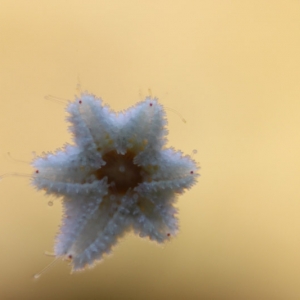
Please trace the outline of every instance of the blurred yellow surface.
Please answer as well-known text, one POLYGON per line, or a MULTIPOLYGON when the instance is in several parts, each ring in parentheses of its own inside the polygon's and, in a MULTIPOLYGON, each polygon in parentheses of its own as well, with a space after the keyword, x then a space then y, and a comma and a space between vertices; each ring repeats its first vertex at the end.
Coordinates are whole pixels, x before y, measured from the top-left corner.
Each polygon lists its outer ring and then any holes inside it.
POLYGON ((51 251, 61 218, 61 206, 58 198, 51 207, 46 204, 52 200, 31 187, 27 176, 6 176, 0 183, 0 299, 248 299, 300 299, 300 54, 300 2, 295 0, 281 1, 190 1, 133 1, 20 1, 0 1, 0 173, 31 174, 32 152, 53 151, 71 140, 67 127, 64 101, 47 101, 44 96, 51 95, 64 99, 71 99, 81 90, 87 90, 99 96, 115 110, 122 110, 143 99, 150 91, 164 105, 178 111, 187 121, 186 125, 171 109, 167 111, 169 123, 169 145, 190 154, 197 148, 195 156, 201 167, 201 176, 198 185, 179 198, 181 232, 173 241, 161 247, 132 235, 127 236, 114 250, 114 254, 91 270, 71 275, 69 264, 60 261, 36 282, 31 277, 53 259, 44 255, 44 251, 51 251))

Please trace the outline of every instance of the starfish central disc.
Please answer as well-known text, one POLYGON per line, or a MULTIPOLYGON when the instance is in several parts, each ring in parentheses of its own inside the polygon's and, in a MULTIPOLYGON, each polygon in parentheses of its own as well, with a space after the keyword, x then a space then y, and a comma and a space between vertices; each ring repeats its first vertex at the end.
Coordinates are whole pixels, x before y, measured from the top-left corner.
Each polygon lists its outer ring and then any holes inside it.
POLYGON ((141 173, 142 169, 138 165, 134 164, 133 159, 135 155, 133 152, 128 152, 123 155, 119 154, 115 151, 111 151, 103 155, 103 160, 107 163, 96 171, 95 175, 98 180, 100 180, 107 176, 108 182, 116 192, 121 194, 125 194, 129 188, 133 188, 143 181, 141 173))

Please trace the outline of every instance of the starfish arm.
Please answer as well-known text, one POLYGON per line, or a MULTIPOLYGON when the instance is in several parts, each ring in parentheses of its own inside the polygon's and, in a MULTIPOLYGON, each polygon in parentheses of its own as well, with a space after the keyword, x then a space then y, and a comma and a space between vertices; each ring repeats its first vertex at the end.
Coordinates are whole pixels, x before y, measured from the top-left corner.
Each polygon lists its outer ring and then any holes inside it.
POLYGON ((65 197, 63 200, 64 214, 60 233, 57 238, 57 242, 55 248, 55 252, 57 256, 71 255, 72 257, 73 253, 69 250, 77 239, 80 233, 89 221, 95 212, 97 211, 100 204, 103 200, 102 196, 94 197, 88 196, 84 197, 81 195, 75 197, 69 198, 65 197))
POLYGON ((95 181, 91 183, 86 183, 82 184, 78 183, 69 183, 56 181, 54 182, 50 180, 46 179, 38 179, 36 178, 34 184, 38 189, 42 189, 49 195, 54 195, 58 197, 64 196, 69 197, 84 196, 89 195, 93 195, 98 193, 99 189, 107 189, 107 182, 105 178, 101 181, 95 181))
POLYGON ((129 229, 130 221, 127 215, 129 212, 124 201, 120 204, 106 196, 101 199, 99 198, 92 202, 90 197, 83 199, 81 198, 69 200, 67 198, 64 202, 65 216, 61 230, 61 232, 58 237, 55 252, 58 256, 65 256, 72 258, 73 270, 75 271, 83 268, 88 265, 93 267, 95 260, 100 260, 105 253, 109 253, 120 237, 129 229))
POLYGON ((149 237, 150 239, 161 243, 168 239, 171 236, 175 236, 178 231, 178 221, 176 217, 177 209, 173 206, 176 198, 173 192, 167 191, 163 191, 161 192, 157 192, 155 197, 151 196, 151 198, 139 197, 138 204, 135 208, 132 215, 134 216, 133 226, 135 233, 139 234, 140 237, 149 237))
POLYGON ((156 162, 154 159, 153 164, 159 166, 156 173, 153 176, 153 180, 168 179, 182 178, 186 177, 190 177, 194 178, 194 183, 196 183, 196 178, 197 180, 199 168, 196 163, 189 155, 185 155, 185 157, 181 151, 176 151, 172 148, 167 148, 169 149, 164 149, 159 152, 159 155, 156 156, 156 162))
POLYGON ((52 154, 46 154, 42 157, 39 157, 33 161, 32 165, 36 170, 32 178, 32 184, 38 189, 51 189, 57 192, 60 188, 60 185, 67 184, 80 184, 94 181, 90 171, 95 169, 99 163, 97 160, 96 153, 93 161, 90 157, 86 157, 85 153, 81 151, 78 147, 67 145, 64 150, 65 151, 60 150, 52 154))
POLYGON ((119 128, 116 116, 107 106, 102 105, 102 100, 92 95, 86 94, 82 94, 80 98, 75 102, 70 104, 67 109, 69 113, 68 121, 72 124, 69 129, 73 134, 75 143, 82 149, 87 152, 95 153, 96 152, 101 154, 103 150, 108 151, 108 149, 113 148, 113 142, 118 134, 118 128, 119 128))
POLYGON ((144 196, 150 193, 155 193, 160 190, 165 190, 174 191, 178 193, 182 193, 185 189, 189 189, 196 183, 198 175, 197 171, 199 169, 195 162, 188 156, 182 156, 182 153, 179 151, 176 152, 172 149, 164 149, 154 158, 151 165, 146 166, 145 170, 149 179, 141 183, 135 190, 144 196))
POLYGON ((141 166, 146 166, 149 170, 152 175, 153 173, 155 179, 158 180, 161 178, 175 178, 182 177, 189 173, 197 175, 199 168, 194 160, 190 156, 186 155, 184 156, 181 151, 176 151, 172 148, 162 149, 163 150, 153 152, 150 163, 147 159, 145 160, 142 158, 146 155, 142 152, 133 160, 141 166))
POLYGON ((121 153, 125 153, 127 148, 137 152, 143 151, 145 152, 150 153, 155 149, 160 150, 166 142, 167 131, 165 127, 167 123, 162 105, 159 104, 156 99, 147 98, 146 100, 127 110, 119 115, 120 126, 118 138, 115 142, 115 146, 119 151, 121 153))

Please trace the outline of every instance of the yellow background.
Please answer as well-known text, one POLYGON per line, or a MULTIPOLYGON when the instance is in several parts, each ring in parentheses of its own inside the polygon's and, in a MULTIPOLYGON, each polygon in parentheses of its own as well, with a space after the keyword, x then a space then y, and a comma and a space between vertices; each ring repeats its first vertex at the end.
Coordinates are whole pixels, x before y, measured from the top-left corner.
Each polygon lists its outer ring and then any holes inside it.
POLYGON ((0 183, 0 299, 300 299, 300 54, 300 2, 295 0, 281 1, 226 1, 222 0, 192 1, 133 1, 6 1, 0 0, 0 173, 17 172, 21 176, 7 176, 0 183), (167 107, 177 110, 187 121, 186 125, 171 109, 167 111, 169 123, 169 145, 190 155, 196 148, 198 152, 194 157, 202 167, 198 185, 179 198, 181 230, 177 238, 161 247, 132 235, 127 236, 114 250, 114 254, 91 270, 71 275, 68 263, 60 261, 36 282, 31 277, 53 259, 42 253, 52 250, 55 235, 59 227, 61 215, 60 201, 55 199, 52 208, 46 204, 51 200, 30 186, 28 176, 33 171, 28 163, 32 158, 32 152, 53 151, 71 140, 65 120, 64 103, 44 99, 50 94, 63 99, 72 99, 79 90, 87 90, 101 97, 115 110, 126 109, 149 94, 148 88, 167 107))

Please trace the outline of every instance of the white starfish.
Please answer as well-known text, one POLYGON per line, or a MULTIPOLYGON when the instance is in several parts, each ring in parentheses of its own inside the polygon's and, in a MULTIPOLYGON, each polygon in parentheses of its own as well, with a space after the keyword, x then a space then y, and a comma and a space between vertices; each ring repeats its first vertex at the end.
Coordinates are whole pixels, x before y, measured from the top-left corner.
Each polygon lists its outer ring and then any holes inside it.
POLYGON ((90 94, 82 94, 80 98, 68 105, 69 120, 71 124, 70 129, 74 137, 74 145, 68 145, 61 151, 35 159, 32 164, 36 170, 32 178, 32 183, 36 188, 45 190, 47 194, 53 194, 59 197, 63 197, 64 216, 60 232, 55 247, 55 255, 65 257, 71 260, 74 270, 78 270, 88 266, 92 266, 96 260, 100 260, 104 254, 111 251, 112 246, 116 244, 118 239, 131 229, 142 237, 147 237, 160 243, 175 235, 178 229, 177 210, 174 206, 176 196, 192 186, 196 181, 198 168, 195 162, 188 156, 183 156, 181 152, 176 152, 170 148, 165 148, 167 131, 164 108, 154 99, 149 98, 124 112, 116 113, 103 105, 101 100, 90 94))

